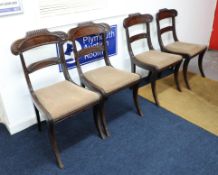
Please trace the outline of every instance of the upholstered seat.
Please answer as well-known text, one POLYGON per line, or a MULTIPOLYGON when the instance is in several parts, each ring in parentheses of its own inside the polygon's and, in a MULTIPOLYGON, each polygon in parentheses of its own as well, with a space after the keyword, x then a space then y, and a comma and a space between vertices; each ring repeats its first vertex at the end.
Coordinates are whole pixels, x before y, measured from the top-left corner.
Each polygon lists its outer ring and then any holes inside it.
POLYGON ((140 62, 148 65, 153 66, 157 69, 160 70, 164 68, 169 67, 169 65, 172 65, 182 60, 182 57, 178 55, 165 53, 163 52, 153 50, 149 50, 151 51, 144 52, 137 55, 135 55, 136 60, 140 61, 140 62))
POLYGON ((180 42, 179 41, 166 45, 166 49, 167 49, 172 52, 182 53, 183 54, 187 54, 191 57, 197 54, 203 50, 204 50, 208 47, 207 46, 196 44, 188 43, 184 42, 180 42))
POLYGON ((64 116, 69 115, 67 114, 75 112, 79 109, 85 106, 87 106, 99 100, 100 99, 100 95, 89 90, 80 87, 68 81, 64 81, 57 83, 35 91, 35 93, 37 97, 41 103, 46 109, 54 120, 59 119, 64 116))
POLYGON ((104 66, 84 73, 85 77, 97 87, 98 87, 104 91, 104 93, 110 93, 117 90, 122 87, 137 81, 140 79, 140 75, 133 73, 128 72, 117 69, 112 68, 114 67, 108 66, 104 66))

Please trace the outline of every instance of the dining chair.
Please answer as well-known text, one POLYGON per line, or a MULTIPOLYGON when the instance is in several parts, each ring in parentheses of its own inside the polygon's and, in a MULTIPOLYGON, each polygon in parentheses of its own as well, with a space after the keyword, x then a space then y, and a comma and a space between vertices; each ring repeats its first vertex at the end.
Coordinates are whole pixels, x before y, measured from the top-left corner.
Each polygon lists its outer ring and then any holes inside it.
POLYGON ((164 8, 166 9, 162 9, 156 14, 157 32, 159 44, 162 51, 169 53, 177 54, 182 56, 184 60, 183 67, 183 74, 186 85, 188 89, 191 89, 190 85, 188 81, 188 77, 187 72, 189 63, 191 59, 196 57, 197 55, 198 57, 198 64, 200 72, 203 78, 205 75, 203 69, 202 63, 204 55, 207 50, 207 46, 198 44, 191 43, 180 41, 178 39, 176 31, 176 19, 175 19, 178 14, 177 10, 173 9, 168 9, 164 8), (169 33, 170 33, 173 42, 168 44, 164 44, 163 37, 163 35, 169 33), (161 26, 161 22, 162 20, 167 21, 167 25, 165 21, 164 27, 161 26))
MULTIPOLYGON (((39 30, 28 32, 25 37, 14 42, 11 47, 11 50, 14 55, 19 55, 22 65, 25 77, 31 97, 33 102, 33 106, 36 114, 37 123, 39 131, 41 131, 41 121, 40 116, 44 115, 48 125, 49 136, 51 144, 57 163, 60 168, 63 168, 64 166, 61 160, 60 152, 58 146, 55 131, 55 124, 59 123, 67 118, 72 117, 81 112, 92 107, 93 109, 95 123, 101 137, 105 139, 105 136, 101 122, 99 103, 101 99, 101 97, 99 93, 91 91, 80 86, 73 82, 70 76, 66 66, 63 49, 63 45, 67 38, 66 33, 57 31, 58 32, 50 32, 46 29, 41 29, 43 30, 39 30), (60 65, 62 68, 63 80, 41 88, 34 88, 32 78, 31 80, 31 75, 37 71, 55 65, 55 66, 60 65), (25 53, 35 50, 37 50, 37 57, 44 57, 45 52, 41 49, 44 47, 49 47, 50 51, 54 51, 55 56, 50 58, 36 59, 29 64, 27 64, 27 58, 29 62, 32 59, 30 54, 25 53)), ((55 76, 47 71, 47 73, 50 77, 55 76)))
POLYGON ((110 26, 105 23, 98 23, 89 22, 81 24, 77 27, 70 29, 68 33, 68 38, 73 44, 74 51, 74 55, 79 76, 82 84, 90 89, 98 91, 102 95, 103 99, 101 102, 101 113, 102 121, 106 135, 110 137, 110 134, 106 123, 106 119, 104 113, 104 105, 109 96, 121 90, 129 87, 132 89, 133 95, 134 103, 136 107, 138 114, 142 116, 143 115, 138 103, 138 87, 140 80, 140 75, 122 70, 113 67, 108 57, 107 45, 106 40, 106 33, 110 30, 110 26), (86 55, 91 53, 101 53, 105 64, 105 66, 100 66, 89 71, 85 71, 80 64, 80 60, 86 55), (77 40, 84 37, 89 37, 93 35, 96 42, 89 47, 79 48, 77 40))
POLYGON ((154 48, 151 41, 150 30, 150 23, 152 22, 153 18, 150 14, 146 14, 134 13, 136 14, 131 14, 126 18, 123 21, 123 25, 125 29, 126 33, 127 42, 128 50, 131 61, 131 68, 132 72, 136 72, 136 66, 137 66, 148 71, 149 71, 148 78, 149 76, 149 82, 151 82, 151 86, 152 92, 156 105, 160 106, 159 105, 159 102, 156 91, 156 81, 159 77, 160 79, 160 74, 165 70, 169 69, 173 69, 176 86, 179 91, 181 91, 179 84, 178 77, 178 73, 179 69, 182 59, 182 57, 178 55, 166 53, 156 50, 154 48), (138 41, 144 41, 146 42, 141 42, 140 46, 134 47, 134 43, 138 41), (138 52, 137 54, 135 50, 139 47, 141 47, 143 51, 138 52), (139 28, 140 26, 140 29, 136 29, 139 28))

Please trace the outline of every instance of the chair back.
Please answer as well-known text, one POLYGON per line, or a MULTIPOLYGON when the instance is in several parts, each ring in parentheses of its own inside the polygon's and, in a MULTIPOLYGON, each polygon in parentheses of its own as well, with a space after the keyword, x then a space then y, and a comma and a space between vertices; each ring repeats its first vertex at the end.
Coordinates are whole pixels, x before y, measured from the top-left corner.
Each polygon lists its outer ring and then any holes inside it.
POLYGON ((162 36, 164 33, 172 32, 173 39, 174 41, 178 41, 178 38, 176 33, 176 29, 175 18, 177 15, 177 11, 174 9, 161 9, 156 15, 157 31, 158 39, 161 50, 164 50, 164 45, 163 41, 162 36), (162 28, 160 25, 160 21, 166 19, 168 19, 172 21, 171 24, 169 21, 169 25, 166 25, 166 26, 162 28))
POLYGON ((68 40, 72 42, 73 46, 74 52, 75 61, 80 78, 82 79, 83 73, 81 67, 80 59, 84 57, 86 55, 94 53, 102 53, 104 61, 107 66, 111 66, 110 59, 109 61, 108 55, 106 39, 106 34, 110 29, 109 25, 108 25, 105 23, 97 23, 89 22, 87 23, 83 23, 78 26, 78 27, 70 29, 68 33, 68 40), (90 38, 92 38, 90 42, 92 42, 92 44, 90 46, 82 48, 79 48, 77 41, 78 39, 82 39, 80 38, 86 38, 87 40, 90 38))
POLYGON ((20 57, 25 76, 30 91, 33 91, 33 89, 30 78, 29 74, 30 74, 38 70, 51 66, 59 64, 61 65, 64 75, 65 79, 71 81, 66 65, 65 59, 64 56, 63 45, 66 40, 67 36, 64 32, 50 32, 46 29, 42 29, 33 31, 27 33, 25 37, 14 42, 11 47, 11 50, 14 55, 19 55, 20 57), (56 46, 56 50, 57 54, 55 57, 47 58, 34 61, 30 64, 27 64, 26 61, 27 61, 24 53, 39 47, 44 46, 52 45, 52 44, 56 46))
POLYGON ((123 23, 124 29, 125 27, 127 41, 128 49, 130 55, 132 60, 134 56, 132 45, 133 42, 143 39, 147 39, 147 42, 149 50, 153 50, 153 48, 150 35, 150 22, 152 22, 153 18, 150 14, 146 14, 134 13, 136 14, 131 14, 126 18, 124 19, 123 23), (135 26, 137 25, 145 25, 146 31, 141 33, 137 33, 133 35, 130 36, 130 27, 135 26))

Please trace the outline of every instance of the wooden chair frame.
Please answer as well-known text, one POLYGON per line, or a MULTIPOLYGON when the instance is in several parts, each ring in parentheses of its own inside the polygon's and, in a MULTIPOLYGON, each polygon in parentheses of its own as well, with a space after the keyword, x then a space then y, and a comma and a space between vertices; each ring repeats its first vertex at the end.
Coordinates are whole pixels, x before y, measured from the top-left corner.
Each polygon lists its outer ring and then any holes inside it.
POLYGON ((161 72, 165 70, 170 68, 174 68, 174 77, 177 89, 181 91, 179 84, 178 78, 178 74, 179 68, 181 64, 181 61, 175 63, 170 65, 169 66, 162 69, 158 69, 151 65, 143 63, 137 60, 134 54, 133 49, 131 45, 134 42, 142 39, 146 39, 149 50, 154 50, 154 48, 151 41, 150 32, 150 24, 153 20, 153 18, 150 14, 146 14, 134 13, 135 14, 131 14, 126 18, 124 19, 123 23, 124 29, 125 27, 127 41, 128 51, 130 56, 131 62, 131 68, 132 72, 136 72, 136 65, 140 67, 149 71, 149 72, 148 76, 151 83, 152 92, 156 105, 160 106, 159 105, 159 102, 157 97, 156 88, 156 81, 160 76, 161 72), (135 25, 145 25, 146 31, 146 32, 141 33, 130 36, 130 33, 129 28, 135 25))
POLYGON ((138 93, 139 81, 136 83, 132 83, 125 86, 110 93, 105 93, 104 90, 98 87, 87 79, 85 76, 80 64, 80 59, 81 57, 90 53, 102 51, 103 53, 103 58, 106 66, 110 66, 113 67, 108 57, 108 54, 106 40, 106 34, 109 30, 110 32, 110 27, 108 24, 104 23, 98 23, 98 24, 91 22, 85 22, 87 23, 82 23, 77 27, 69 30, 68 35, 68 40, 70 40, 73 44, 75 60, 78 72, 82 85, 88 87, 88 88, 99 92, 102 96, 103 97, 101 103, 100 102, 101 108, 100 107, 101 111, 102 122, 104 129, 105 132, 107 136, 111 136, 107 126, 106 119, 104 113, 104 106, 105 102, 109 96, 123 89, 130 87, 132 88, 133 92, 134 103, 137 110, 137 113, 141 116, 143 115, 138 102, 138 93), (79 38, 87 36, 91 36, 89 35, 98 35, 102 37, 102 45, 100 45, 93 47, 88 48, 78 51, 75 41, 79 38))
POLYGON ((176 29, 176 24, 175 19, 178 14, 177 10, 173 9, 169 9, 165 8, 166 9, 160 9, 158 13, 156 15, 157 31, 159 44, 162 51, 169 53, 177 54, 182 56, 184 60, 183 69, 183 75, 187 88, 191 90, 191 89, 190 85, 188 81, 188 77, 187 72, 189 63, 191 59, 197 56, 198 56, 198 64, 200 72, 202 77, 205 77, 202 64, 204 55, 207 50, 207 47, 203 50, 196 54, 190 57, 188 54, 181 53, 177 52, 173 52, 167 49, 164 44, 162 38, 162 34, 163 34, 167 32, 172 32, 173 40, 176 41, 174 42, 179 41, 177 36, 176 29), (164 19, 171 19, 172 21, 172 25, 169 24, 169 25, 163 28, 160 27, 160 21, 164 19))
POLYGON ((63 45, 67 38, 67 35, 63 32, 50 32, 46 29, 41 29, 43 30, 39 30, 28 32, 25 38, 20 39, 14 42, 11 47, 11 50, 14 55, 19 55, 20 57, 25 76, 27 83, 32 99, 34 108, 36 115, 38 130, 41 131, 41 127, 40 112, 45 116, 48 124, 48 128, 51 145, 58 165, 62 169, 64 166, 61 160, 60 152, 58 146, 55 131, 55 124, 56 124, 70 117, 91 107, 93 107, 93 111, 95 123, 99 133, 102 138, 106 138, 101 124, 101 120, 99 116, 100 112, 99 107, 100 109, 99 102, 95 102, 86 106, 84 106, 75 111, 62 116, 56 120, 53 119, 48 111, 44 107, 40 102, 35 93, 29 75, 30 74, 40 69, 59 64, 61 65, 63 72, 64 78, 72 83, 76 85, 70 77, 65 61, 63 49, 63 45), (27 66, 25 60, 23 53, 27 51, 40 46, 46 45, 48 44, 55 44, 57 49, 59 53, 57 57, 45 59, 40 61, 37 61, 27 66))

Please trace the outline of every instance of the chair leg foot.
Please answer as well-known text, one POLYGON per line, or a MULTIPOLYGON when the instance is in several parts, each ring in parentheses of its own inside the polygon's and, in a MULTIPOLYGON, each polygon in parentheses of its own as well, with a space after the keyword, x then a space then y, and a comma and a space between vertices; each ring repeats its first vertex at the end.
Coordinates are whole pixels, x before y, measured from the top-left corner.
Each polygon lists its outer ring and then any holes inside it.
POLYGON ((100 104, 100 113, 101 119, 105 133, 107 137, 111 136, 111 135, 108 128, 105 115, 104 112, 104 102, 103 100, 100 104))
POLYGON ((190 91, 191 89, 191 88, 188 81, 188 74, 187 76, 188 65, 190 61, 190 58, 186 58, 183 65, 183 74, 186 86, 190 91))
POLYGON ((106 135, 104 134, 101 118, 100 113, 99 109, 100 111, 99 105, 95 105, 97 106, 94 106, 93 112, 95 124, 99 134, 102 139, 105 139, 106 137, 106 135))
POLYGON ((204 55, 206 51, 206 49, 199 54, 198 63, 199 69, 202 77, 205 77, 205 74, 204 73, 202 64, 204 55))
POLYGON ((60 153, 58 148, 57 141, 55 133, 54 123, 51 121, 48 122, 49 128, 49 135, 52 148, 55 155, 56 161, 59 168, 63 169, 64 167, 63 162, 62 164, 60 153))
POLYGON ((156 82, 158 74, 156 71, 153 71, 151 74, 150 78, 151 84, 152 92, 156 105, 159 106, 159 101, 157 97, 156 88, 156 82))
POLYGON ((137 110, 138 115, 143 116, 143 114, 139 105, 138 98, 138 92, 139 84, 135 84, 137 85, 133 86, 133 97, 135 106, 137 110))
POLYGON ((34 104, 34 108, 37 120, 38 131, 39 131, 43 130, 41 128, 41 124, 40 115, 38 110, 34 104))
POLYGON ((181 92, 181 90, 179 82, 179 75, 178 77, 179 73, 179 69, 181 64, 181 62, 179 63, 175 66, 174 74, 174 78, 176 85, 177 90, 181 92))

